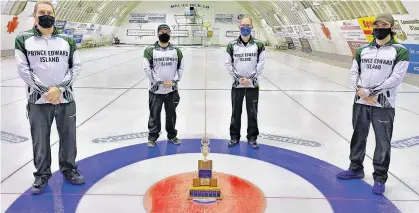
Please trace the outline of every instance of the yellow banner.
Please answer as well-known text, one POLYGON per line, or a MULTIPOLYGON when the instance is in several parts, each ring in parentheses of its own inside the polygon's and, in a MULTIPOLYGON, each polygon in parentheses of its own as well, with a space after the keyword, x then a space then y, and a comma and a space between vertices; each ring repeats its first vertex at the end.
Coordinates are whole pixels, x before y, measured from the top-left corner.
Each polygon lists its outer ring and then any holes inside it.
POLYGON ((362 30, 363 30, 365 36, 368 42, 372 42, 374 38, 373 37, 372 33, 373 31, 373 27, 372 27, 374 20, 375 22, 375 17, 362 17, 364 18, 359 18, 358 21, 362 30))

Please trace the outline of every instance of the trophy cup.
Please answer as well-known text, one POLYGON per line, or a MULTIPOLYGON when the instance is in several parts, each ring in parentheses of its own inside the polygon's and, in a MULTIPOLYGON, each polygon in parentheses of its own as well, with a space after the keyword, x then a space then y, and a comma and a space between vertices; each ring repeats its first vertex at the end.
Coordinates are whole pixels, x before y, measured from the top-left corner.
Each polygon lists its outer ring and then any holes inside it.
POLYGON ((205 158, 208 156, 210 149, 208 145, 210 144, 210 140, 209 139, 205 139, 205 138, 201 140, 201 144, 203 145, 201 148, 201 152, 204 157, 204 162, 205 162, 209 161, 205 158))
POLYGON ((210 140, 204 137, 201 141, 202 146, 201 148, 201 152, 204 157, 204 160, 198 160, 198 177, 193 179, 193 184, 189 191, 189 199, 200 200, 221 200, 221 193, 220 188, 217 184, 217 179, 212 177, 212 160, 208 160, 207 157, 210 150, 209 146, 210 140))

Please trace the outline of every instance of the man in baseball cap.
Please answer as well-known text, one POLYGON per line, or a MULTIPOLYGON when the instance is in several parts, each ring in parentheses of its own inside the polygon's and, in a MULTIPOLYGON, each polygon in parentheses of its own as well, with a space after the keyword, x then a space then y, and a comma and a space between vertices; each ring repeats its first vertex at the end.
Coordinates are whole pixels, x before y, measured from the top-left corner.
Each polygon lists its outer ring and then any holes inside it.
POLYGON ((162 30, 168 30, 164 32, 166 33, 171 31, 170 27, 166 24, 162 24, 158 26, 157 32, 159 33, 161 29, 162 30))
POLYGON ((394 26, 394 19, 392 15, 387 13, 383 14, 381 14, 377 15, 375 20, 373 23, 373 34, 376 39, 381 40, 385 43, 380 42, 376 42, 380 45, 382 45, 380 43, 384 44, 393 38, 394 32, 393 34, 394 26))
POLYGON ((143 68, 148 77, 150 82, 149 95, 149 108, 150 114, 148 124, 149 132, 148 141, 148 147, 155 147, 161 128, 161 112, 163 104, 165 109, 166 119, 165 126, 167 134, 167 138, 174 144, 180 144, 181 142, 177 137, 176 121, 177 117, 176 109, 179 103, 180 99, 178 87, 184 71, 184 59, 183 54, 180 48, 174 46, 169 42, 171 29, 167 24, 160 24, 157 29, 158 38, 159 40, 145 49, 144 53, 143 68))
POLYGON ((349 157, 351 162, 348 170, 338 173, 337 176, 342 179, 365 178, 363 163, 366 150, 366 144, 369 133, 371 122, 375 133, 376 145, 373 158, 373 163, 374 171, 372 174, 374 181, 372 192, 376 194, 383 194, 385 191, 385 184, 388 178, 388 173, 390 162, 391 144, 395 114, 396 99, 399 87, 408 70, 410 55, 408 49, 394 40, 394 18, 389 14, 379 14, 373 24, 373 30, 374 40, 369 44, 362 46, 356 51, 350 71, 350 78, 356 91, 353 107, 353 132, 350 145, 350 153, 349 157))

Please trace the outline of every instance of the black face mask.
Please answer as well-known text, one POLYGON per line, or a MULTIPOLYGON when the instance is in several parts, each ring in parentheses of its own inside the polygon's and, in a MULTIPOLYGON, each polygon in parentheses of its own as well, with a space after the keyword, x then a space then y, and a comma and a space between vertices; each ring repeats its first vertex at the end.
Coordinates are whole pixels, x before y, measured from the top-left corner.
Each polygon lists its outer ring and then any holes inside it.
POLYGON ((391 28, 375 28, 373 31, 373 33, 374 37, 378 39, 378 40, 382 40, 386 38, 387 36, 391 34, 391 28))
POLYGON ((165 33, 164 34, 160 34, 159 37, 159 41, 163 43, 167 43, 170 39, 170 35, 169 35, 165 33))
POLYGON ((54 26, 55 22, 55 17, 48 15, 42 15, 44 16, 39 16, 39 23, 38 23, 41 27, 46 28, 52 28, 50 27, 54 26))

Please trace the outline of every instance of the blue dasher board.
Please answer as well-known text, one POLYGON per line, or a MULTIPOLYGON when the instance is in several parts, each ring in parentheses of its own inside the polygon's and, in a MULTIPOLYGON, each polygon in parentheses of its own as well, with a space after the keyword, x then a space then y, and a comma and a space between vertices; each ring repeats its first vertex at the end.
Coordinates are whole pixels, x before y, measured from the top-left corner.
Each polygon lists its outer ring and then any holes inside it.
POLYGON ((211 178, 212 176, 212 170, 199 170, 199 175, 198 173, 199 178, 211 178))

